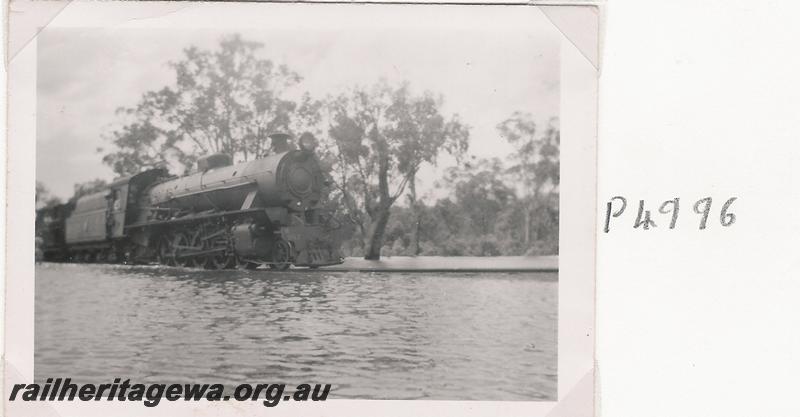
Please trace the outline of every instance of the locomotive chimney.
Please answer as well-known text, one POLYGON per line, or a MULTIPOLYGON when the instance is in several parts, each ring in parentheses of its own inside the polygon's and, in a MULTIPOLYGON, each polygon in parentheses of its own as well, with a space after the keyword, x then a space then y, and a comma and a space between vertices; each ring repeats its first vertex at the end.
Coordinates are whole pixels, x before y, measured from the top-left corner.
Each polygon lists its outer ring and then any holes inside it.
POLYGON ((304 132, 300 137, 298 143, 299 141, 299 147, 303 150, 314 151, 318 144, 317 140, 312 133, 308 132, 304 132))

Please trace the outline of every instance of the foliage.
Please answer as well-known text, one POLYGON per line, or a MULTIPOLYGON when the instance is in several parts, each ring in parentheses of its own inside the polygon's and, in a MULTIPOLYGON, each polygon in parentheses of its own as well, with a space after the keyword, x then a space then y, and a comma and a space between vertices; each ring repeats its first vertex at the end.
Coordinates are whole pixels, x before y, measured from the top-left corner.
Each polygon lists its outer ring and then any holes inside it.
POLYGON ((276 132, 297 132, 305 126, 318 123, 321 103, 310 98, 307 94, 297 101, 287 99, 287 91, 301 81, 300 75, 284 65, 279 65, 256 55, 264 44, 244 40, 237 34, 222 39, 215 51, 190 47, 184 50, 183 59, 169 64, 175 73, 175 84, 145 93, 137 105, 129 108, 120 108, 117 113, 124 123, 107 137, 111 147, 102 160, 120 175, 131 175, 143 169, 163 165, 177 167, 185 171, 189 169, 200 155, 219 152, 229 154, 236 160, 246 161, 267 154, 267 135, 276 132))
POLYGON ((332 144, 334 180, 351 219, 357 224, 364 242, 363 248, 366 259, 379 259, 385 229, 389 219, 390 209, 414 179, 423 163, 435 164, 440 151, 460 155, 467 150, 469 130, 455 115, 448 119, 441 113, 442 99, 427 91, 421 95, 413 95, 408 84, 392 87, 383 80, 368 88, 356 87, 329 100, 328 107, 330 126, 328 133, 332 144))
POLYGON ((409 226, 414 219, 413 209, 409 207, 393 207, 382 252, 387 255, 493 256, 500 255, 558 255, 559 211, 560 133, 556 119, 551 120, 542 133, 538 132, 530 114, 517 112, 498 126, 498 130, 515 148, 515 152, 509 157, 510 167, 499 159, 474 159, 447 170, 441 182, 447 197, 439 200, 432 205, 421 204, 422 218, 420 232, 420 251, 415 253, 411 246, 409 226))
MULTIPOLYGON (((556 214, 560 179, 560 131, 557 118, 551 119, 545 131, 539 134, 531 113, 514 112, 511 117, 497 125, 499 133, 508 140, 517 150, 509 157, 513 165, 506 171, 522 184, 521 197, 524 203, 523 214, 523 232, 522 241, 526 246, 538 238, 531 233, 537 234, 542 232, 534 227, 533 219, 536 214, 542 215, 542 208, 552 204, 553 196, 555 196, 556 214)), ((556 235, 557 236, 557 221, 555 221, 556 235)))
MULTIPOLYGON (((458 167, 449 169, 442 182, 444 190, 448 196, 431 205, 422 204, 422 225, 420 229, 420 255, 451 256, 545 255, 558 254, 558 199, 556 195, 528 202, 519 197, 501 159, 478 159, 458 167), (530 226, 536 235, 529 244, 524 243, 525 211, 532 208, 533 214, 530 226)), ((391 220, 387 228, 386 239, 382 251, 383 255, 413 255, 408 225, 414 215, 410 207, 393 207, 391 220)))
MULTIPOLYGON (((81 197, 101 191, 109 186, 108 182, 102 179, 96 179, 89 181, 75 184, 73 194, 68 201, 74 202, 81 197)), ((41 181, 36 181, 36 190, 35 199, 37 209, 48 208, 64 203, 58 196, 52 196, 46 186, 41 181)))
POLYGON ((96 179, 78 184, 75 184, 73 196, 70 199, 70 201, 75 201, 81 197, 87 195, 95 193, 107 188, 109 184, 107 181, 100 179, 96 179))
POLYGON ((536 125, 530 113, 514 112, 512 116, 499 124, 498 129, 501 135, 507 139, 517 150, 511 156, 512 165, 508 172, 519 178, 526 187, 528 193, 535 194, 548 185, 553 188, 557 188, 560 178, 560 132, 557 118, 552 118, 543 134, 538 134, 536 125))
MULTIPOLYGON (((558 253, 558 195, 554 193, 543 194, 530 200, 520 198, 514 186, 514 178, 500 159, 474 159, 468 163, 447 170, 442 182, 442 189, 448 197, 440 199, 431 205, 421 203, 420 251, 416 254, 431 256, 488 256, 511 255, 553 255, 558 253), (532 212, 529 226, 533 236, 528 244, 524 242, 525 211, 532 212)), ((386 229, 385 240, 381 253, 387 256, 414 256, 409 225, 415 218, 414 210, 407 206, 396 206, 391 208, 392 214, 386 229)), ((359 251, 350 251, 347 255, 359 255, 359 251)))
MULTIPOLYGON (((299 132, 310 131, 318 137, 320 162, 334 187, 325 207, 332 210, 347 239, 342 250, 346 254, 376 259, 383 255, 468 255, 479 256, 558 253, 558 210, 560 171, 560 132, 555 118, 541 130, 531 114, 517 111, 497 125, 498 133, 516 149, 508 159, 465 159, 471 130, 457 115, 444 115, 442 97, 427 91, 415 94, 408 83, 393 86, 383 80, 366 87, 357 85, 322 101, 298 93, 303 78, 292 69, 258 56, 264 45, 234 35, 223 38, 214 51, 188 47, 178 61, 169 64, 175 75, 174 84, 145 93, 135 106, 117 110, 121 124, 106 137, 110 146, 102 158, 118 175, 129 175, 151 167, 166 166, 187 172, 202 154, 221 152, 232 155, 235 161, 249 160, 269 154, 267 134, 285 132, 297 137, 299 132), (416 177, 424 164, 435 165, 442 154, 455 155, 458 166, 446 170, 439 195, 448 196, 431 202, 417 195, 416 177)), ((100 180, 76 186, 76 198, 106 184, 100 180)), ((49 198, 44 187, 37 186, 37 206, 49 198)))
POLYGON ((58 205, 62 203, 61 199, 56 196, 52 196, 50 192, 42 182, 36 180, 35 197, 35 201, 36 209, 49 208, 58 205))

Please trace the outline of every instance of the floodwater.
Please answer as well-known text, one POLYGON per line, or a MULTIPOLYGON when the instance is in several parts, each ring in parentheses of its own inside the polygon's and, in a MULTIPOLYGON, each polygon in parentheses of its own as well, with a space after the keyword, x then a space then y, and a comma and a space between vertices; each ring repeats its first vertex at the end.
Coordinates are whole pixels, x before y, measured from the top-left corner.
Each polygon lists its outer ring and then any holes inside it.
POLYGON ((76 382, 111 383, 115 377, 130 378, 133 383, 222 383, 232 387, 240 383, 333 384, 329 398, 475 400, 552 400, 556 398, 557 330, 557 282, 556 273, 376 273, 309 271, 210 271, 150 266, 43 264, 36 266, 35 343, 35 375, 37 382, 49 377, 70 377, 76 382))

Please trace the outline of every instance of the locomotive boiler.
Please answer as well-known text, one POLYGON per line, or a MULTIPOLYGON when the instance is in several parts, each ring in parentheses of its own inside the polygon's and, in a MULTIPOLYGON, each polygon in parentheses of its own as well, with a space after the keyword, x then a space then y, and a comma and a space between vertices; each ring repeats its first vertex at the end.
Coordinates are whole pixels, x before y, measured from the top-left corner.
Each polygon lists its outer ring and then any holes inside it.
POLYGON ((37 213, 37 228, 45 231, 44 257, 52 259, 66 259, 84 262, 157 262, 168 265, 224 269, 236 267, 255 268, 263 264, 275 269, 287 269, 290 265, 316 267, 341 263, 338 234, 339 225, 322 205, 326 196, 326 178, 311 146, 299 149, 285 149, 272 155, 243 163, 233 164, 229 155, 213 154, 200 159, 194 172, 184 176, 172 177, 163 169, 152 169, 114 182, 100 192, 78 198, 72 207, 61 206, 37 213), (63 229, 63 238, 57 235, 63 229))

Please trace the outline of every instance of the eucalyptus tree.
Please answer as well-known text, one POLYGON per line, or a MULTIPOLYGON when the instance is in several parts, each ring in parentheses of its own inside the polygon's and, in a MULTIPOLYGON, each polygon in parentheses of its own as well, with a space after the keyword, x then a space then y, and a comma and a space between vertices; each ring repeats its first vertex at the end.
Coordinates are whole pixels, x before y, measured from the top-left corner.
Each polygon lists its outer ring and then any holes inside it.
POLYGON ((222 37, 216 49, 207 50, 192 46, 185 49, 181 59, 168 63, 174 73, 174 82, 161 88, 145 92, 136 105, 117 109, 120 125, 108 134, 109 149, 98 149, 104 153, 103 161, 119 175, 130 175, 146 168, 165 165, 188 170, 200 155, 211 153, 227 153, 239 162, 254 159, 268 152, 268 135, 277 132, 297 133, 303 124, 318 124, 321 105, 307 94, 298 99, 290 99, 289 90, 300 84, 301 76, 290 68, 258 55, 264 44, 246 40, 237 35, 222 37))
MULTIPOLYGON (((434 164, 441 152, 459 156, 468 149, 469 129, 456 114, 448 117, 442 113, 443 98, 427 91, 415 96, 407 82, 395 87, 382 80, 369 87, 354 87, 328 100, 328 135, 334 147, 333 179, 351 216, 360 228, 366 259, 379 259, 384 235, 390 214, 390 209, 407 190, 411 207, 417 206, 416 177, 423 164, 434 164)), ((419 220, 411 225, 413 235, 418 236, 419 220)))
MULTIPOLYGON (((516 148, 510 159, 513 165, 508 169, 508 173, 516 177, 523 187, 522 197, 526 203, 527 207, 524 211, 524 242, 527 246, 531 241, 531 215, 541 203, 553 204, 554 197, 558 197, 560 178, 560 131, 557 118, 552 118, 544 130, 540 132, 531 114, 518 111, 496 126, 501 135, 516 148)), ((557 198, 555 200, 557 210, 557 198)))

